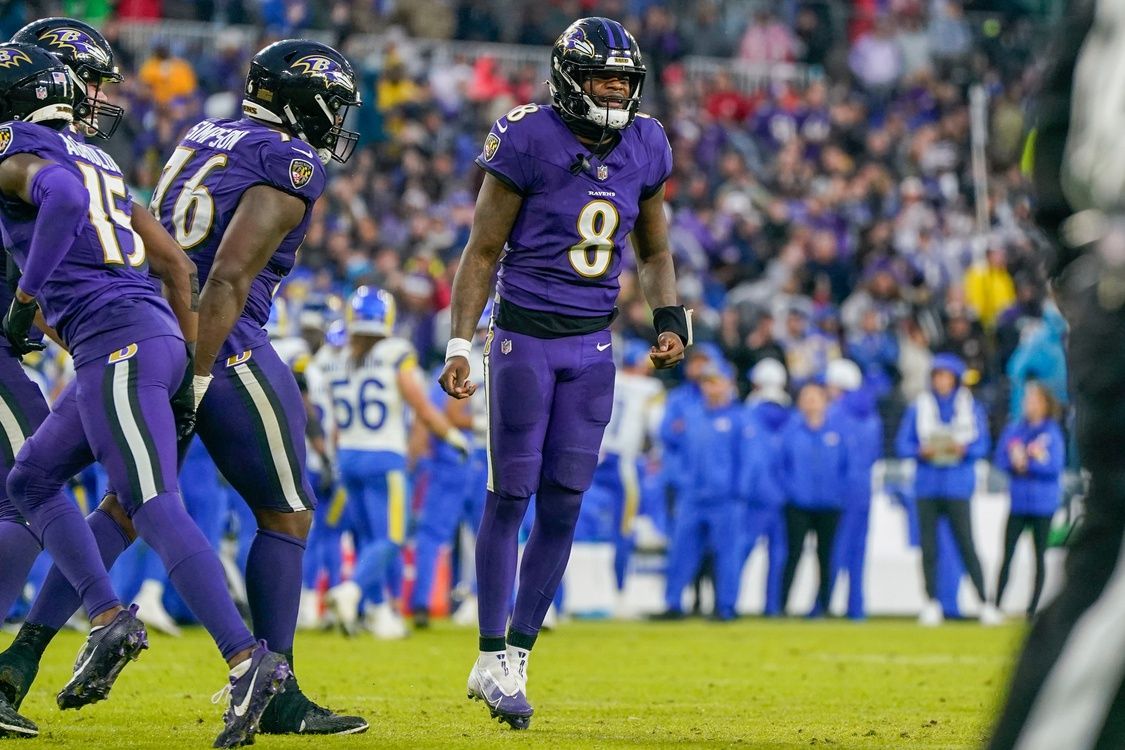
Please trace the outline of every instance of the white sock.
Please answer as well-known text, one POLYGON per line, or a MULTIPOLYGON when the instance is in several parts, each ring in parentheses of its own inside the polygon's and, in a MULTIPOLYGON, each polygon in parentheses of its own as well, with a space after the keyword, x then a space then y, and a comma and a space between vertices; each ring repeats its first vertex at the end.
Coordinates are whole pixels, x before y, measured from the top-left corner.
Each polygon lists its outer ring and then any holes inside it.
POLYGON ((233 678, 238 679, 245 675, 249 671, 252 661, 252 657, 248 657, 230 669, 230 674, 233 678))
POLYGON ((507 650, 502 651, 479 651, 478 664, 482 669, 497 669, 506 673, 509 667, 507 657, 507 650))

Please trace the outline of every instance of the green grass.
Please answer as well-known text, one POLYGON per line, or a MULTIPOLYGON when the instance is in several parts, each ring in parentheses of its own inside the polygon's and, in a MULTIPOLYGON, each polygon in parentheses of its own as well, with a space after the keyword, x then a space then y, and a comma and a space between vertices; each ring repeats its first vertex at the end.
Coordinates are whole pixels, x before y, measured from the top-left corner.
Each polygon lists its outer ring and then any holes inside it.
MULTIPOLYGON (((928 631, 906 621, 841 622, 745 621, 727 626, 689 620, 686 624, 574 623, 541 638, 532 662, 530 696, 537 712, 529 732, 516 733, 488 720, 485 707, 465 699, 464 684, 476 647, 474 633, 442 625, 394 644, 365 637, 349 641, 332 634, 300 634, 296 664, 306 693, 335 707, 361 712, 372 726, 364 736, 322 739, 258 736, 262 748, 475 748, 714 747, 791 748, 815 746, 838 748, 975 748, 981 745, 1004 684, 1004 678, 1022 630, 1015 626, 986 630, 974 624, 954 624, 928 631)), ((220 659, 203 632, 195 629, 179 640, 153 635, 151 650, 123 673, 109 701, 75 712, 60 713, 54 706, 54 692, 64 683, 81 638, 68 633, 52 646, 24 712, 40 724, 42 737, 26 747, 151 748, 208 747, 219 729, 221 708, 208 700, 225 678, 220 659)))

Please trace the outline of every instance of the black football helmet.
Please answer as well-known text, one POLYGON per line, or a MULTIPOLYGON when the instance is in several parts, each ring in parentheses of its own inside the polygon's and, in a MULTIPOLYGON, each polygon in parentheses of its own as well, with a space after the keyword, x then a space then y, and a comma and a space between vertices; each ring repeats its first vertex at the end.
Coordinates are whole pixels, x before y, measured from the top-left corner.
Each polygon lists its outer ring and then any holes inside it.
POLYGON ((55 56, 34 45, 8 42, 0 45, 0 121, 21 121, 39 123, 52 122, 64 125, 73 121, 74 83, 67 67, 55 56))
POLYGON ((358 141, 358 133, 342 127, 349 109, 361 105, 353 68, 343 55, 328 45, 309 40, 283 40, 267 46, 254 56, 247 79, 243 110, 249 117, 280 126, 310 144, 318 153, 321 162, 325 164, 334 159, 342 163, 349 159, 358 141))
POLYGON ((559 37, 551 51, 551 71, 548 83, 554 105, 571 128, 583 135, 600 138, 609 130, 622 130, 633 122, 639 109, 646 71, 640 49, 634 37, 617 21, 600 17, 590 17, 576 20, 559 37), (604 101, 597 101, 583 88, 590 78, 610 73, 626 74, 630 83, 630 95, 622 102, 623 108, 614 108, 604 101))
POLYGON ((122 81, 123 77, 118 68, 112 47, 100 32, 88 24, 72 18, 54 17, 34 21, 16 32, 11 41, 37 46, 53 54, 63 62, 74 77, 75 84, 74 121, 85 127, 87 134, 107 138, 111 137, 121 122, 125 111, 121 107, 98 99, 102 84, 122 81))

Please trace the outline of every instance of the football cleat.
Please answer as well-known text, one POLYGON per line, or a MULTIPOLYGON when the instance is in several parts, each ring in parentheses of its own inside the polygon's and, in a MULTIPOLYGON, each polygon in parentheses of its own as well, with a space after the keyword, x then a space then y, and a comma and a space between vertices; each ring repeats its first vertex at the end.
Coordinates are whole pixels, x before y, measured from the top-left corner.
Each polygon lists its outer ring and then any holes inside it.
POLYGON ((313 702, 302 693, 295 677, 291 675, 287 680, 283 692, 271 702, 261 718, 259 731, 263 734, 342 735, 364 733, 368 728, 368 723, 363 717, 338 714, 313 702))
POLYGON ((136 660, 142 651, 148 648, 147 632, 143 623, 136 617, 137 607, 133 605, 126 609, 121 610, 109 624, 91 631, 76 660, 72 678, 56 697, 60 710, 76 709, 105 699, 123 668, 129 661, 136 660))
POLYGON ((937 627, 944 623, 944 615, 941 603, 935 599, 930 599, 923 607, 919 615, 918 624, 924 627, 937 627))
POLYGON ((467 689, 468 698, 483 701, 489 708, 491 717, 502 723, 507 723, 513 730, 528 730, 534 712, 516 678, 509 668, 505 653, 498 653, 495 664, 482 665, 480 659, 476 660, 468 678, 467 689))
POLYGON ((33 738, 39 736, 39 730, 36 724, 18 713, 3 695, 0 695, 0 738, 33 738))
POLYGON ((987 627, 993 627, 1001 625, 1005 622, 1005 617, 1001 611, 992 603, 986 602, 982 605, 979 617, 980 624, 987 627))
MULTIPOLYGON (((0 694, 14 710, 19 709, 38 672, 39 662, 34 653, 28 647, 21 647, 18 638, 6 650, 0 653, 0 694)), ((22 631, 43 627, 24 623, 22 631)))
POLYGON ((228 707, 224 714, 224 728, 213 743, 214 748, 227 748, 253 744, 253 734, 258 730, 260 719, 271 701, 285 689, 285 683, 291 672, 285 656, 269 651, 263 640, 253 651, 250 658, 231 670, 229 684, 225 686, 212 697, 212 703, 220 703, 225 697, 229 697, 228 707))
POLYGON ((520 691, 526 695, 528 678, 528 665, 530 653, 529 650, 509 645, 507 647, 507 661, 510 671, 513 675, 520 691))
POLYGON ((389 602, 384 602, 368 610, 367 627, 376 638, 383 640, 400 640, 408 637, 410 632, 404 620, 393 608, 389 602))
POLYGON ((327 591, 326 596, 326 603, 335 614, 342 629, 347 636, 354 636, 359 630, 359 607, 363 597, 360 587, 352 581, 345 581, 327 591))

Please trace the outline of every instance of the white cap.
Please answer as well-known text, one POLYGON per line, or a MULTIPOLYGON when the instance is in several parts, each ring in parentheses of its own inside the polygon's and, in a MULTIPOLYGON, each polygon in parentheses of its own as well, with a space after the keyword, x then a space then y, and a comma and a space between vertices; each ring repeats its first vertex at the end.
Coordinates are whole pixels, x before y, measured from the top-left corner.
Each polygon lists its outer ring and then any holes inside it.
POLYGON ((853 361, 845 359, 837 359, 830 362, 827 366, 825 380, 827 385, 845 391, 855 391, 861 387, 863 378, 860 369, 853 361))
POLYGON ((750 381, 756 387, 761 389, 784 390, 787 383, 787 374, 783 365, 775 359, 767 358, 758 362, 750 371, 750 381))

